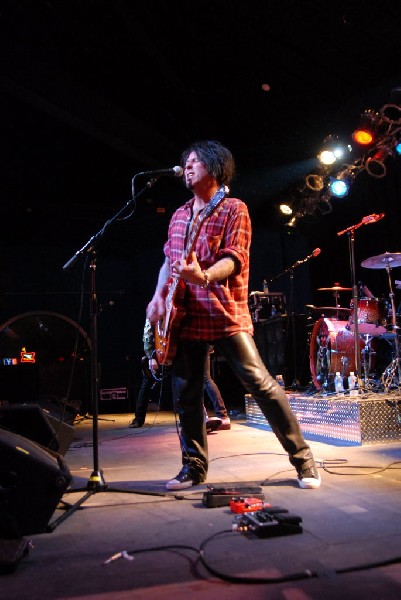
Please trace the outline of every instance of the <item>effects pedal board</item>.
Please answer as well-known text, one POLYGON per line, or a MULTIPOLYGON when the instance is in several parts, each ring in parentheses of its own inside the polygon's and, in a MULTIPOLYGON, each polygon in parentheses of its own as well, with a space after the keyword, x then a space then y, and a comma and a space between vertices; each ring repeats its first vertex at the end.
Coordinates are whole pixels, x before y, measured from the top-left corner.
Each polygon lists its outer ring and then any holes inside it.
POLYGON ((299 533, 303 533, 302 524, 302 517, 292 514, 285 508, 271 506, 254 512, 247 513, 237 516, 233 524, 233 529, 237 531, 254 533, 258 538, 274 537, 299 533))
POLYGON ((243 500, 246 498, 250 498, 263 501, 265 499, 261 486, 251 485, 241 485, 232 484, 219 486, 208 485, 207 490, 203 495, 203 505, 208 508, 215 507, 230 506, 231 501, 235 500, 236 501, 243 500))
POLYGON ((241 517, 236 517, 233 528, 238 531, 254 533, 258 537, 262 538, 269 537, 276 537, 282 535, 291 535, 295 533, 302 533, 302 518, 297 515, 290 514, 286 508, 282 508, 278 506, 271 506, 258 511, 243 514, 241 517))
POLYGON ((233 513, 242 514, 248 512, 254 512, 270 506, 270 504, 266 502, 262 499, 254 497, 248 497, 244 498, 240 497, 235 497, 230 502, 230 508, 233 513))

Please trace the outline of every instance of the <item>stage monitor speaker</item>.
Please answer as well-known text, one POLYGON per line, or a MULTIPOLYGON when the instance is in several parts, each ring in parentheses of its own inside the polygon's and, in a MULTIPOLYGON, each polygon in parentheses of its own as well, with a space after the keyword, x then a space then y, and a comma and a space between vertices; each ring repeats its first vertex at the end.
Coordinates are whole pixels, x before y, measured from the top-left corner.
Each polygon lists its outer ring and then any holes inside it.
POLYGON ((60 500, 71 482, 71 475, 63 457, 46 449, 32 441, 11 431, 0 429, 0 537, 19 536, 45 533, 50 520, 60 500))
POLYGON ((60 454, 65 455, 73 439, 74 434, 74 430, 73 426, 63 422, 45 410, 39 404, 25 404, 23 405, 12 405, 5 407, 0 407, 0 427, 4 428, 27 438, 51 450, 60 454))

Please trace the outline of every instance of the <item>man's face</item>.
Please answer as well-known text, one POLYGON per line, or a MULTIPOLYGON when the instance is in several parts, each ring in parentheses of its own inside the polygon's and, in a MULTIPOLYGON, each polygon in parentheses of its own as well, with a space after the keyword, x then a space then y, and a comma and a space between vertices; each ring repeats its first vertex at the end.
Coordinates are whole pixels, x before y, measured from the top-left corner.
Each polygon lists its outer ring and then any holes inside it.
POLYGON ((191 152, 187 159, 186 163, 184 167, 184 176, 186 187, 189 189, 193 189, 198 184, 204 181, 205 177, 209 177, 208 173, 204 165, 198 158, 195 152, 191 152))

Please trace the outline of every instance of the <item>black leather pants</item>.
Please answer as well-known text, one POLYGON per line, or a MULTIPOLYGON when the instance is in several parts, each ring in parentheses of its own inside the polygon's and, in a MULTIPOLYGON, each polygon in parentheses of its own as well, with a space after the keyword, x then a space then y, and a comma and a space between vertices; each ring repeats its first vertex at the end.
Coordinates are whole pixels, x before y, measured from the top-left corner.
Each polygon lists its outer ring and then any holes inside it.
MULTIPOLYGON (((313 464, 313 455, 301 432, 298 422, 290 406, 285 392, 267 370, 261 358, 251 335, 247 333, 242 332, 223 339, 210 341, 225 358, 232 370, 244 387, 254 398, 281 444, 288 454, 290 462, 297 469, 304 465, 313 464)), ((207 356, 208 344, 204 342, 193 342, 181 341, 179 346, 173 368, 173 390, 181 425, 181 437, 182 463, 198 483, 205 480, 208 467, 208 454, 207 437, 203 409, 203 387, 205 363, 207 356)))

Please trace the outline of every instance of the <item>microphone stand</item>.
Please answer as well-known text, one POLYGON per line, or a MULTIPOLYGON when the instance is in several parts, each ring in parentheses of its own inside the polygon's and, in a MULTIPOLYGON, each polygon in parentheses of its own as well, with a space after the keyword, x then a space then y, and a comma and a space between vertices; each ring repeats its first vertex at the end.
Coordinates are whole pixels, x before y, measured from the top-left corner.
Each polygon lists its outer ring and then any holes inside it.
POLYGON ((287 273, 289 274, 290 282, 290 293, 289 310, 290 323, 292 338, 293 353, 294 361, 294 378, 291 387, 294 390, 298 389, 299 385, 297 366, 296 338, 295 333, 295 325, 293 307, 294 286, 293 285, 294 273, 294 269, 305 263, 311 259, 311 258, 320 254, 320 249, 317 255, 315 251, 303 259, 297 261, 292 265, 283 271, 279 273, 269 280, 269 284, 283 275, 287 273))
POLYGON ((367 222, 365 217, 360 223, 351 226, 337 233, 338 237, 346 233, 348 234, 349 250, 351 281, 353 293, 352 295, 353 299, 354 338, 354 351, 356 370, 356 375, 358 383, 358 387, 359 393, 362 388, 361 365, 361 359, 358 340, 359 340, 358 311, 358 290, 356 281, 355 260, 355 231, 367 222))
MULTIPOLYGON (((92 435, 93 459, 93 470, 85 488, 69 490, 72 492, 87 491, 74 505, 64 504, 68 507, 63 515, 48 525, 46 531, 52 532, 90 497, 95 493, 104 492, 137 493, 151 495, 159 495, 161 494, 143 491, 112 488, 106 484, 99 462, 98 423, 98 398, 99 390, 98 367, 98 341, 97 318, 98 314, 96 284, 96 250, 102 238, 111 225, 127 211, 145 191, 155 183, 159 175, 155 175, 147 182, 146 186, 135 195, 109 220, 103 226, 100 230, 87 241, 85 245, 72 256, 63 266, 63 270, 68 270, 75 264, 80 256, 91 255, 90 266, 91 273, 90 282, 90 313, 91 347, 90 375, 91 381, 91 397, 93 418, 92 435)), ((131 216, 127 214, 124 218, 131 216)))

